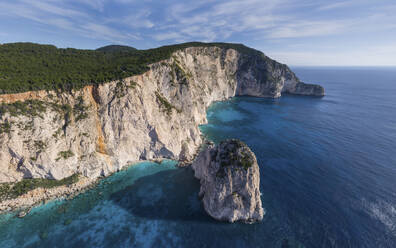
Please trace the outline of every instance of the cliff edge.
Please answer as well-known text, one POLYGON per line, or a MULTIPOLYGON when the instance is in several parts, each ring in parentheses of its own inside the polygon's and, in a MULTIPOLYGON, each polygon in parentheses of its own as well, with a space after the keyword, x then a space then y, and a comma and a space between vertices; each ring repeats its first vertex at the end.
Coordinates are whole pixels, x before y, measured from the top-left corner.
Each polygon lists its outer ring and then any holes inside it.
POLYGON ((198 125, 206 123, 206 109, 212 102, 224 100, 237 95, 245 95, 261 97, 280 97, 282 93, 309 95, 323 95, 324 91, 321 86, 303 84, 288 67, 267 57, 262 52, 246 53, 234 49, 214 46, 198 46, 177 50, 169 58, 149 65, 149 70, 143 74, 67 92, 39 91, 0 95, 0 182, 15 182, 27 178, 43 178, 59 180, 77 174, 92 179, 108 175, 131 163, 139 161, 165 158, 188 161, 193 158, 202 141, 198 125))

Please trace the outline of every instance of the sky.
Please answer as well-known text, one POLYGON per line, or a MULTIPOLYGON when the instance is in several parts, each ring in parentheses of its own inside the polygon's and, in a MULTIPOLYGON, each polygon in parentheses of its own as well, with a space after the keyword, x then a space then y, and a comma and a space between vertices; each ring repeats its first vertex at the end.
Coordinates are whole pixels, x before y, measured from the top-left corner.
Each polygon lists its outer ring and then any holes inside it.
POLYGON ((0 0, 0 43, 21 42, 32 42, 44 44, 51 44, 61 47, 92 49, 111 44, 129 45, 141 49, 151 48, 171 44, 192 41, 241 43, 262 51, 267 55, 281 62, 294 66, 302 65, 315 66, 396 66, 396 0, 390 0, 183 0, 17 0, 0 0))

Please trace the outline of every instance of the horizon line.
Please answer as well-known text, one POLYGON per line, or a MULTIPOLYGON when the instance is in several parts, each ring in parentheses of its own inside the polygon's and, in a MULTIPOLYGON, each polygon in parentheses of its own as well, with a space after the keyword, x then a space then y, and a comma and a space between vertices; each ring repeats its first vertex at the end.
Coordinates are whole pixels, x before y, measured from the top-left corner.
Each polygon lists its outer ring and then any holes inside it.
MULTIPOLYGON (((59 49, 66 49, 91 50, 95 51, 100 48, 108 46, 125 46, 133 48, 140 50, 145 50, 159 48, 164 46, 168 46, 187 43, 195 43, 193 42, 202 43, 222 43, 237 44, 241 44, 249 48, 254 49, 263 53, 268 57, 272 59, 273 57, 268 55, 268 54, 261 50, 248 46, 243 43, 218 41, 209 42, 199 41, 191 41, 161 45, 156 47, 146 48, 138 48, 130 45, 124 44, 117 44, 113 43, 95 48, 82 48, 57 46, 57 45, 49 43, 41 43, 29 41, 16 41, 14 42, 8 42, 4 43, 0 42, 0 45, 20 43, 29 43, 41 45, 49 45, 54 46, 59 49)), ((286 63, 289 67, 322 67, 320 68, 329 67, 343 67, 356 68, 360 67, 371 68, 396 68, 396 64, 394 65, 336 65, 332 64, 328 65, 324 65, 318 64, 319 65, 305 64, 307 65, 301 64, 290 64, 286 63)), ((284 65, 285 63, 281 62, 276 60, 284 65)))

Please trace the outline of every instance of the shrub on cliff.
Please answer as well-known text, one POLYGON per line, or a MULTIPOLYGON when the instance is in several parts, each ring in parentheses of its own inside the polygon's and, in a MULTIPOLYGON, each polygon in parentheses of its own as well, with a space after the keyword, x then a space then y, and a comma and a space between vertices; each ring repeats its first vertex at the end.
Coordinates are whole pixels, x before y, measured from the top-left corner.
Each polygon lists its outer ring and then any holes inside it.
POLYGON ((69 177, 65 178, 61 180, 41 179, 23 179, 22 181, 15 183, 4 183, 0 184, 0 201, 7 199, 14 198, 24 194, 34 189, 39 188, 50 188, 67 185, 73 184, 79 181, 79 176, 76 174, 69 177))

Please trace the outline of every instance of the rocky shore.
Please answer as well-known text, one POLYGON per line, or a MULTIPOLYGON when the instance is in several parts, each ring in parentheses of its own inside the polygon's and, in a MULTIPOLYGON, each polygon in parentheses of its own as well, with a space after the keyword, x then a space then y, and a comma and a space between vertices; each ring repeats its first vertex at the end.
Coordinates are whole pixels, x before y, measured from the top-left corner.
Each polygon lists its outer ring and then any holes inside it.
MULTIPOLYGON (((234 96, 246 95, 261 97, 280 97, 283 93, 321 96, 325 93, 322 86, 303 84, 288 67, 273 60, 261 53, 244 54, 235 50, 216 47, 191 47, 174 52, 170 58, 150 65, 150 70, 143 74, 95 86, 88 86, 82 89, 69 92, 50 92, 43 91, 14 94, 0 95, 0 183, 17 182, 25 178, 42 178, 59 180, 78 173, 87 179, 82 184, 90 184, 100 177, 107 176, 137 161, 164 159, 191 161, 202 142, 198 125, 206 123, 206 110, 212 102, 226 100, 234 96)), ((53 196, 70 193, 81 188, 77 186, 46 191, 37 190, 27 194, 23 198, 27 205, 36 203, 53 196)), ((2 210, 16 205, 13 201, 1 202, 2 210)))
POLYGON ((22 211, 19 213, 27 213, 30 208, 34 206, 44 204, 51 200, 64 198, 65 199, 69 199, 82 192, 96 185, 97 179, 93 179, 82 177, 79 181, 71 185, 68 185, 51 188, 38 188, 30 191, 16 198, 4 200, 0 202, 0 214, 7 212, 22 211))

